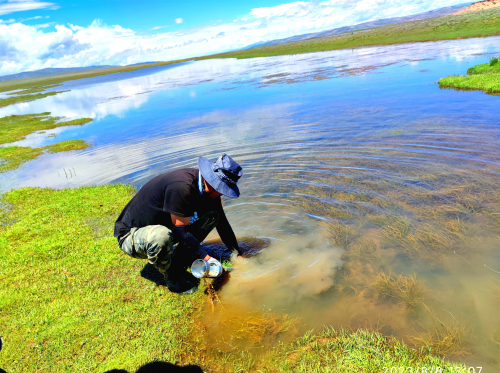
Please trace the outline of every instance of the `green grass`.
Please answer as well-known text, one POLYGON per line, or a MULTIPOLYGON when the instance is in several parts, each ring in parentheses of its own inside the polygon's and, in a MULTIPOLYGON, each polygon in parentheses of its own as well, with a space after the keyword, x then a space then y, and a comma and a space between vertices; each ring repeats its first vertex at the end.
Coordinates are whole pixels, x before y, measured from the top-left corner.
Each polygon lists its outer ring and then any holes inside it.
POLYGON ((397 24, 392 24, 364 31, 298 41, 268 46, 257 47, 233 52, 219 54, 203 57, 196 59, 221 58, 245 58, 262 57, 332 50, 373 45, 387 45, 414 42, 419 42, 490 36, 500 34, 500 8, 470 13, 439 17, 416 21, 397 24))
POLYGON ((0 212, 0 329, 4 347, 0 355, 0 366, 8 372, 102 372, 112 369, 125 369, 133 373, 140 365, 153 360, 162 360, 182 365, 195 364, 210 372, 248 371, 279 372, 315 372, 348 371, 383 372, 383 366, 450 366, 450 364, 428 354, 428 350, 413 350, 398 341, 365 331, 349 332, 326 329, 316 335, 308 334, 288 344, 265 345, 265 353, 255 354, 247 350, 223 352, 206 347, 200 322, 207 299, 201 290, 191 296, 179 296, 141 277, 140 272, 146 262, 130 258, 122 253, 112 235, 114 219, 135 192, 132 187, 120 185, 58 190, 27 188, 12 191, 3 195, 0 212))
POLYGON ((445 363, 440 359, 423 353, 424 349, 418 350, 410 350, 403 344, 395 339, 386 338, 377 333, 373 333, 361 330, 353 333, 343 330, 337 331, 331 328, 327 328, 315 336, 308 334, 289 345, 284 345, 272 351, 268 356, 269 360, 263 368, 262 372, 297 372, 310 373, 341 372, 385 372, 385 366, 390 373, 391 367, 413 367, 413 371, 420 367, 419 372, 425 366, 430 373, 433 366, 435 372, 437 366, 441 367, 443 372, 451 366, 459 366, 464 369, 464 365, 445 363))
POLYGON ((482 64, 474 66, 468 69, 467 72, 468 75, 491 74, 500 74, 500 64, 497 64, 491 65, 491 63, 485 63, 487 64, 482 64))
POLYGON ((91 147, 89 143, 83 140, 67 140, 52 145, 36 148, 13 146, 0 147, 0 173, 15 169, 19 167, 23 163, 36 158, 45 152, 52 153, 75 150, 82 150, 91 147))
MULTIPOLYGON (((92 121, 92 118, 84 118, 67 121, 61 121, 61 117, 51 117, 49 112, 38 114, 14 115, 0 118, 0 144, 9 144, 26 138, 26 136, 33 132, 46 130, 64 126, 81 125, 92 121)), ((91 145, 83 140, 68 140, 44 147, 36 148, 13 146, 0 147, 0 173, 8 171, 17 168, 23 163, 36 158, 45 152, 54 153, 63 151, 78 150, 85 149, 91 145)))
POLYGON ((467 75, 458 76, 458 75, 446 77, 439 80, 438 83, 441 88, 452 88, 464 90, 480 90, 489 93, 496 94, 500 93, 500 64, 492 62, 478 65, 472 67, 467 70, 467 75))
POLYGON ((50 117, 50 111, 38 114, 14 115, 0 118, 0 144, 6 144, 21 140, 31 133, 44 130, 53 129, 59 127, 75 125, 82 125, 91 122, 93 118, 83 118, 67 121, 61 121, 62 117, 50 117))
POLYGON ((52 87, 60 86, 60 84, 57 85, 43 86, 44 87, 28 89, 15 92, 14 92, 7 94, 8 96, 17 95, 21 95, 35 93, 41 92, 48 88, 54 88, 52 87))
MULTIPOLYGON (((69 92, 67 91, 57 91, 52 92, 40 93, 33 94, 21 95, 13 96, 8 98, 2 99, 0 99, 0 107, 3 107, 20 102, 26 102, 31 101, 50 96, 53 96, 60 93, 69 92)), ((39 91, 35 89, 33 90, 30 91, 39 91)))

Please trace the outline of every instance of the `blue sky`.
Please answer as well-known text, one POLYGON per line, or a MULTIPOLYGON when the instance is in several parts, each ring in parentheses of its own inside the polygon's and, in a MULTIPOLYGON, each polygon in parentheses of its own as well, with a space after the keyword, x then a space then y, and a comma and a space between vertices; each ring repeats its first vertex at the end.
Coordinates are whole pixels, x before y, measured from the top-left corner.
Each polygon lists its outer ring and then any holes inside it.
MULTIPOLYGON (((117 25, 139 31, 147 31, 154 27, 165 26, 174 30, 197 27, 217 22, 228 22, 247 17, 252 8, 269 7, 283 4, 283 1, 260 0, 256 1, 241 0, 237 1, 219 0, 214 2, 197 0, 181 1, 172 1, 150 0, 146 1, 128 0, 121 1, 113 0, 64 0, 60 1, 50 1, 28 2, 32 3, 45 4, 43 8, 13 13, 1 16, 0 18, 5 20, 13 18, 17 20, 30 19, 24 22, 29 25, 35 25, 48 22, 41 22, 47 20, 59 24, 71 23, 81 26, 89 26, 97 18, 109 25, 117 25), (175 19, 183 19, 183 23, 176 23, 175 19), (31 19, 40 16, 44 18, 31 19)), ((0 4, 9 2, 2 0, 0 4)))
POLYGON ((220 1, 192 0, 179 1, 141 0, 0 0, 0 75, 51 67, 70 67, 100 65, 124 65, 148 61, 165 61, 205 55, 243 48, 252 44, 302 34, 321 31, 386 18, 410 15, 448 6, 462 4, 465 0, 328 0, 298 1, 258 0, 220 1))

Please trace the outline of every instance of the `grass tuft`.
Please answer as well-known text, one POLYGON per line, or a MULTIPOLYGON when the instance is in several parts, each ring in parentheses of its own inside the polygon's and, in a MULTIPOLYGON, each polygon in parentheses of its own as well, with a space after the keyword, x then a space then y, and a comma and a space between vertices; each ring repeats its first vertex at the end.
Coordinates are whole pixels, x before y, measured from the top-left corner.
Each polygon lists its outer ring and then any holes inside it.
POLYGON ((397 276, 387 275, 384 273, 380 273, 377 277, 375 285, 376 291, 380 297, 384 297, 393 298, 403 305, 405 310, 410 313, 414 313, 419 305, 422 304, 423 299, 424 287, 422 282, 416 279, 416 275, 406 276, 401 275, 397 276))
POLYGON ((83 140, 67 140, 55 144, 39 148, 35 148, 12 146, 0 147, 0 173, 12 170, 18 168, 21 164, 34 159, 41 155, 46 151, 48 153, 54 153, 75 150, 82 150, 88 148, 91 144, 83 140))
POLYGON ((62 121, 63 118, 59 117, 52 117, 49 112, 45 112, 38 114, 13 115, 0 118, 0 144, 12 143, 26 138, 26 136, 34 132, 52 129, 59 127, 75 125, 82 125, 93 121, 93 118, 83 118, 66 121, 62 121))

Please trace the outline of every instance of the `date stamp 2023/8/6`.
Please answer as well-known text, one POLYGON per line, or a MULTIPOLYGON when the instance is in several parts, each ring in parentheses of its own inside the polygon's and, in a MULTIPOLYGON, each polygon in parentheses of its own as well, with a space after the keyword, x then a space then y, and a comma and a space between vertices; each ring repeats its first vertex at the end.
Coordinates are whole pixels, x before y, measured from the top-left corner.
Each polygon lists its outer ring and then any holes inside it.
POLYGON ((383 367, 385 373, 481 373, 482 367, 468 367, 468 368, 456 366, 457 367, 445 367, 435 366, 429 367, 425 366, 421 367, 419 366, 415 367, 405 366, 399 366, 397 367, 383 367))

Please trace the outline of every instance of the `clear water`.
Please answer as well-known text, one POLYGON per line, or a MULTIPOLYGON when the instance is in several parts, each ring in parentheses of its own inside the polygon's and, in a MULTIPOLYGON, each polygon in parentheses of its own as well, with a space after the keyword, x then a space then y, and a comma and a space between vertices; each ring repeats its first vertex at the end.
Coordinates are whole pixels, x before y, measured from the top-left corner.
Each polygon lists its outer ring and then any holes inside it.
MULTIPOLYGON (((199 154, 214 159, 225 151, 244 167, 240 199, 225 201, 227 215, 238 237, 256 237, 266 242, 259 254, 240 262, 219 294, 226 310, 240 314, 256 311, 286 312, 302 318, 306 329, 332 325, 336 327, 368 327, 418 346, 420 337, 430 343, 457 330, 464 330, 457 351, 442 351, 445 355, 494 370, 500 368, 500 193, 500 98, 483 93, 440 89, 435 82, 445 75, 464 74, 468 67, 488 61, 488 56, 500 52, 500 37, 387 46, 247 60, 206 60, 151 71, 69 82, 57 90, 71 89, 70 92, 0 109, 0 116, 50 111, 54 115, 72 118, 91 117, 95 120, 83 126, 61 128, 30 136, 18 145, 43 146, 63 140, 82 139, 94 145, 83 151, 43 156, 14 171, 0 175, 1 191, 27 186, 60 188, 111 183, 130 183, 139 187, 156 174, 180 167, 195 167, 199 154), (398 299, 385 298, 377 291, 377 275, 381 273, 416 277, 425 287, 420 305, 410 313, 398 299), (462 348, 471 354, 460 357, 453 354, 462 348)), ((206 330, 216 329, 221 316, 207 309, 206 330)))

